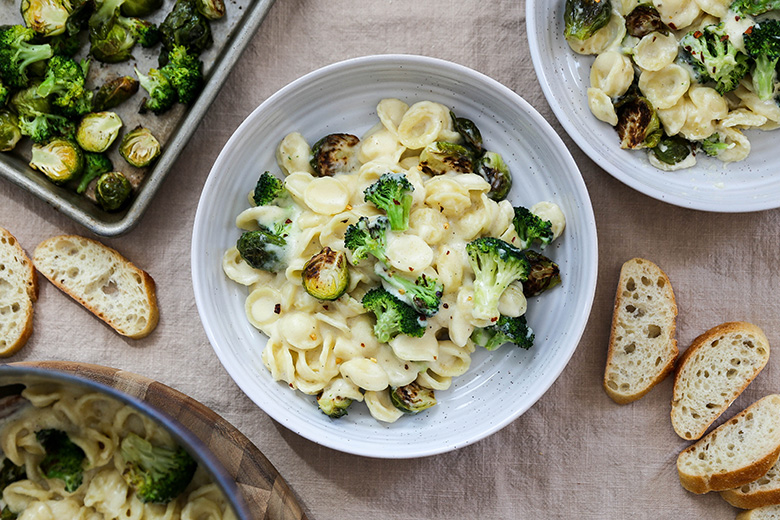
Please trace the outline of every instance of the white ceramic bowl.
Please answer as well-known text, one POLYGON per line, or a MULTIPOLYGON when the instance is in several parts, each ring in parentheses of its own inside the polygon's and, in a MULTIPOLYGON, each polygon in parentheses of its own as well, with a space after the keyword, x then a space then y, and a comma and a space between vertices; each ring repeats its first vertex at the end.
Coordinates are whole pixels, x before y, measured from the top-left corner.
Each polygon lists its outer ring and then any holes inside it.
POLYGON ((314 442, 345 452, 380 458, 408 458, 444 452, 475 442, 510 423, 535 403, 557 378, 574 352, 585 326, 593 300, 597 271, 597 242, 594 215, 582 177, 562 141, 541 116, 514 92, 480 73, 449 62, 417 56, 382 55, 355 59, 328 66, 302 77, 274 94, 252 113, 235 132, 216 161, 203 190, 195 219, 192 246, 192 273, 197 306, 207 334, 220 361, 243 391, 274 420, 314 442), (274 382, 259 357, 267 339, 246 321, 244 306, 247 290, 227 278, 220 267, 224 250, 234 245, 240 233, 234 219, 247 205, 247 196, 264 170, 280 173, 273 154, 279 142, 289 132, 300 131, 310 143, 329 133, 346 132, 361 135, 377 121, 375 106, 384 97, 398 97, 409 103, 424 100, 441 102, 478 124, 488 148, 501 153, 515 174, 510 200, 525 207, 543 199, 559 203, 568 220, 566 230, 555 246, 544 250, 560 264, 564 284, 529 302, 529 321, 536 334, 536 344, 529 352, 506 346, 492 353, 480 349, 474 354, 471 368, 446 391, 437 392, 438 405, 418 415, 404 417, 389 425, 375 421, 362 404, 352 406, 348 415, 335 421, 318 411, 314 398, 292 390, 284 383, 274 382))
POLYGON ((650 165, 645 152, 620 149, 616 132, 611 126, 596 119, 588 108, 586 91, 589 86, 590 67, 595 56, 579 56, 570 49, 563 36, 563 14, 565 0, 527 0, 526 5, 526 25, 531 55, 544 95, 564 129, 584 152, 598 165, 623 183, 647 195, 672 204, 693 209, 718 212, 746 212, 780 207, 780 175, 776 175, 780 162, 773 143, 777 141, 778 132, 747 131, 746 135, 752 144, 752 150, 747 160, 726 165, 718 160, 698 153, 696 167, 675 172, 663 172, 650 165))

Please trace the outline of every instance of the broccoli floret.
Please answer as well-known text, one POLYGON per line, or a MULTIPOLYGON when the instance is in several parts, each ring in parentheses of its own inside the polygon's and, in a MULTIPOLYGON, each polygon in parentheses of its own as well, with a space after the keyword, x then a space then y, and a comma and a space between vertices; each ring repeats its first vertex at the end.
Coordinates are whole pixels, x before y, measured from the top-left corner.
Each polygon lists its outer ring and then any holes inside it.
POLYGON ((158 27, 149 21, 134 17, 117 16, 116 21, 131 34, 138 44, 145 48, 152 47, 158 43, 161 36, 158 27))
POLYGON ((6 458, 3 461, 2 468, 0 468, 0 493, 9 485, 20 480, 27 479, 25 465, 19 466, 15 465, 10 459, 6 458))
POLYGON ((131 433, 121 441, 120 452, 126 464, 123 476, 130 487, 134 489, 138 498, 143 502, 160 503, 168 503, 184 491, 191 481, 198 464, 182 447, 170 448, 152 445, 149 441, 131 433))
POLYGON ((169 62, 159 70, 166 76, 176 92, 179 103, 189 104, 194 101, 201 89, 203 84, 202 63, 195 53, 188 53, 185 47, 181 45, 173 45, 169 52, 168 56, 169 62))
POLYGON ((143 111, 150 110, 154 113, 159 115, 170 109, 176 102, 177 98, 177 94, 175 89, 168 78, 158 69, 150 69, 148 76, 143 74, 136 68, 135 71, 139 79, 139 84, 149 93, 149 98, 144 99, 142 106, 143 111))
POLYGON ((482 328, 475 329, 471 336, 472 341, 476 344, 485 348, 491 351, 496 349, 506 343, 511 343, 523 349, 528 349, 532 347, 534 339, 534 333, 528 326, 525 316, 511 317, 501 315, 495 324, 482 328))
POLYGON ((84 167, 81 179, 76 191, 80 194, 85 192, 90 182, 105 173, 113 171, 113 165, 111 160, 103 153, 84 152, 84 167))
POLYGON ((366 217, 361 217, 356 223, 351 225, 346 229, 344 241, 345 247, 353 252, 353 261, 356 265, 370 254, 382 262, 386 262, 387 232, 390 226, 388 217, 380 216, 371 221, 366 217))
POLYGON ((23 88, 27 85, 29 80, 26 71, 31 64, 51 58, 53 54, 50 44, 35 44, 29 43, 36 35, 35 31, 20 25, 13 25, 0 28, 0 76, 9 87, 18 88, 23 88))
POLYGON ((709 156, 713 157, 717 156, 724 151, 733 147, 735 145, 722 141, 718 133, 714 133, 709 137, 700 142, 700 145, 703 151, 709 156))
POLYGON ((513 224, 518 236, 520 240, 519 248, 522 250, 529 248, 534 242, 538 242, 542 250, 553 241, 552 223, 548 220, 543 220, 528 209, 524 207, 514 207, 514 213, 513 224))
POLYGON ((0 107, 4 106, 10 95, 10 91, 3 83, 1 79, 0 80, 0 107))
POLYGON ((754 61, 754 66, 752 70, 752 80, 755 93, 763 100, 771 99, 774 95, 777 76, 776 66, 780 58, 780 20, 764 20, 750 28, 744 34, 744 43, 746 52, 754 61))
POLYGON ((376 264, 375 273, 387 283, 386 289, 403 302, 411 306, 419 313, 429 317, 433 316, 438 312, 443 292, 443 287, 438 281, 423 274, 413 281, 408 279, 400 274, 388 271, 382 264, 376 264))
POLYGON ((736 0, 731 4, 730 9, 738 14, 755 16, 774 10, 780 10, 780 0, 736 0))
POLYGON ((524 253, 530 264, 530 270, 526 281, 523 282, 523 290, 524 296, 529 297, 536 296, 562 283, 561 279, 559 266, 550 259, 541 254, 531 250, 524 251, 524 253))
POLYGON ((374 288, 366 293, 362 300, 363 307, 376 315, 376 323, 374 327, 374 334, 380 342, 386 343, 399 334, 403 334, 414 337, 422 337, 426 329, 425 322, 414 309, 397 298, 382 288, 374 288))
POLYGON ((493 319, 499 316, 498 306, 500 297, 508 286, 516 280, 525 281, 530 271, 530 264, 521 250, 502 240, 491 237, 481 237, 467 244, 466 247, 469 263, 474 272, 474 302, 473 313, 476 318, 485 319, 493 319))
POLYGON ((9 506, 5 506, 0 513, 0 520, 15 520, 19 517, 18 516, 17 514, 12 512, 8 507, 9 506))
POLYGON ((19 127, 22 134, 28 136, 36 143, 44 142, 57 135, 72 135, 75 131, 75 125, 66 117, 52 113, 52 106, 47 98, 38 94, 38 84, 34 83, 31 86, 15 93, 10 102, 11 106, 18 115, 19 121, 19 127))
POLYGON ((735 48, 724 28, 724 23, 716 25, 708 25, 701 29, 690 32, 680 40, 680 46, 686 51, 691 63, 702 82, 709 80, 715 83, 715 89, 722 95, 733 90, 738 86, 739 82, 747 73, 749 69, 749 57, 735 48))
POLYGON ((266 171, 259 177, 253 193, 253 201, 258 206, 269 205, 278 199, 287 197, 287 192, 283 181, 274 176, 270 172, 266 171))
POLYGON ((249 231, 242 234, 237 241, 237 248, 240 255, 251 267, 271 272, 276 272, 284 267, 285 249, 287 244, 285 239, 280 232, 274 232, 265 227, 261 227, 257 230, 249 231))
POLYGON ((48 478, 55 478, 64 481, 66 491, 73 492, 80 486, 83 480, 83 463, 85 459, 85 453, 81 448, 71 441, 66 432, 55 429, 44 429, 36 432, 36 438, 43 447, 46 453, 40 464, 41 473, 48 478))
POLYGON ((385 211, 388 216, 391 230, 396 231, 408 230, 410 209, 412 202, 411 192, 415 189, 403 173, 386 173, 364 191, 365 201, 373 203, 376 207, 385 211))
POLYGON ((88 62, 78 63, 71 58, 60 56, 55 56, 50 59, 44 80, 38 87, 37 93, 42 96, 50 97, 52 104, 64 115, 71 117, 83 115, 91 111, 93 92, 85 88, 86 74, 88 67, 88 62))

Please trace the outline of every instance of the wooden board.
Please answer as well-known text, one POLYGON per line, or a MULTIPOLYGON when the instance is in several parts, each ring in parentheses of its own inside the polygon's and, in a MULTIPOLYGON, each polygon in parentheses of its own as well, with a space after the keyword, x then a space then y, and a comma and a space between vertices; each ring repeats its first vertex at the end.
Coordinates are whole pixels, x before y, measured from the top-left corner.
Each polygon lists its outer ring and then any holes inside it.
POLYGON ((163 384, 142 376, 117 369, 81 363, 52 361, 12 363, 11 366, 31 366, 71 373, 114 388, 146 402, 170 415, 197 436, 217 457, 231 475, 235 478, 249 508, 252 512, 253 520, 308 520, 293 492, 268 459, 239 431, 213 411, 191 398, 163 384))

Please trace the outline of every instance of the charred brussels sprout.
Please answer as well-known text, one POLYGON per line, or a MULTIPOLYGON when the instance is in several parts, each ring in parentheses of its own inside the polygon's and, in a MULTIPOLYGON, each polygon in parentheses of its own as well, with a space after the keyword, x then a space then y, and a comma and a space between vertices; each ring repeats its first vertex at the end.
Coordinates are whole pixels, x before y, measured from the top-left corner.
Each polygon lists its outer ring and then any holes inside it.
POLYGON ((352 399, 340 396, 329 390, 326 390, 317 395, 317 403, 320 410, 326 415, 332 418, 340 418, 348 413, 348 408, 352 403, 352 399))
POLYGON ((618 123, 616 129, 621 141, 621 148, 628 149, 655 148, 659 142, 663 133, 656 111, 650 102, 645 97, 632 97, 617 106, 618 123))
POLYGON ((85 192, 90 182, 105 173, 113 171, 113 165, 111 161, 105 154, 100 153, 84 152, 84 164, 83 173, 76 191, 80 194, 85 192))
POLYGON ((507 196, 512 185, 512 177, 508 167, 497 152, 486 151, 479 160, 475 172, 484 178, 491 185, 488 197, 496 201, 504 200, 507 196))
POLYGON ((237 242, 237 249, 240 255, 251 267, 271 272, 276 272, 284 267, 284 261, 286 241, 283 237, 273 233, 266 228, 261 227, 260 229, 243 233, 237 242))
POLYGON ((116 211, 122 208, 129 200, 133 191, 133 187, 125 176, 120 172, 107 172, 100 176, 97 181, 95 188, 95 196, 98 203, 105 211, 116 211))
POLYGON ((522 283, 524 296, 529 297, 535 296, 560 284, 561 280, 559 266, 550 259, 541 254, 529 249, 525 251, 525 255, 530 264, 530 268, 527 280, 522 283))
POLYGON ((339 133, 328 135, 316 142, 312 149, 312 157, 310 164, 318 176, 332 176, 339 173, 345 173, 351 171, 356 161, 356 157, 358 146, 360 142, 359 138, 351 134, 339 133))
POLYGON ((106 151, 115 140, 123 124, 119 116, 113 112, 96 112, 85 115, 82 119, 77 129, 76 138, 79 145, 85 151, 98 153, 106 151))
POLYGON ((122 15, 130 17, 144 17, 148 16, 158 9, 163 5, 163 0, 123 0, 121 7, 121 11, 122 15))
POLYGON ((691 143, 681 136, 668 136, 664 135, 660 140, 657 146, 652 148, 652 152, 659 161, 671 165, 678 164, 687 158, 691 153, 691 143))
POLYGON ((414 382, 407 385, 393 388, 390 389, 390 394, 391 400, 394 406, 405 413, 414 414, 418 413, 435 405, 436 401, 434 390, 425 388, 414 382))
POLYGON ((45 174, 54 184, 63 184, 78 177, 81 173, 83 168, 83 154, 76 143, 68 139, 56 138, 44 144, 32 144, 32 157, 29 165, 45 174))
POLYGON ((43 36, 47 37, 61 34, 65 32, 68 19, 70 15, 69 7, 71 3, 67 0, 22 0, 20 8, 26 26, 43 36))
POLYGON ((195 0, 197 10, 205 17, 210 20, 216 20, 222 18, 225 14, 225 5, 223 0, 195 0))
POLYGON ((161 145, 149 129, 139 126, 127 133, 123 138, 119 148, 120 155, 131 165, 140 168, 145 167, 152 163, 161 153, 161 145))
POLYGON ((132 50, 137 42, 143 47, 150 47, 159 42, 160 34, 156 26, 148 21, 136 18, 128 18, 120 16, 114 19, 105 34, 95 31, 90 31, 91 54, 100 61, 108 63, 116 63, 128 60, 132 57, 132 50))
POLYGON ((129 76, 123 76, 108 81, 102 85, 96 93, 93 99, 93 109, 99 111, 104 111, 116 107, 128 99, 137 92, 139 88, 139 81, 129 76))
POLYGON ((566 0, 564 13, 565 29, 564 34, 566 38, 574 38, 580 40, 585 40, 592 36, 595 32, 607 25, 610 19, 612 12, 612 5, 610 0, 566 0))
POLYGON ((302 272, 302 284, 307 293, 320 300, 337 300, 346 290, 350 279, 346 256, 343 252, 333 250, 326 246, 321 252, 311 258, 305 265, 302 272))
POLYGON ((446 142, 434 142, 424 148, 420 155, 420 166, 423 172, 432 175, 439 175, 452 171, 462 173, 472 172, 474 169, 474 162, 472 153, 465 147, 457 144, 446 142))
POLYGON ((481 133, 473 121, 466 118, 457 117, 451 110, 450 114, 455 131, 459 133, 469 147, 473 149, 476 153, 480 153, 482 150, 483 142, 481 133))
POLYGON ((0 151, 8 151, 13 150, 22 136, 17 116, 11 112, 6 110, 0 110, 0 151))
POLYGON ((626 29, 628 34, 635 37, 640 38, 653 32, 658 32, 665 35, 669 34, 669 27, 664 24, 658 11, 652 4, 642 4, 633 9, 626 17, 625 22, 626 29))
MULTIPOLYGON (((195 0, 177 0, 174 6, 159 27, 164 48, 169 51, 176 45, 182 45, 191 53, 197 55, 213 44, 213 38, 208 21, 196 8, 195 0)), ((161 55, 161 65, 167 64, 167 52, 161 55)))

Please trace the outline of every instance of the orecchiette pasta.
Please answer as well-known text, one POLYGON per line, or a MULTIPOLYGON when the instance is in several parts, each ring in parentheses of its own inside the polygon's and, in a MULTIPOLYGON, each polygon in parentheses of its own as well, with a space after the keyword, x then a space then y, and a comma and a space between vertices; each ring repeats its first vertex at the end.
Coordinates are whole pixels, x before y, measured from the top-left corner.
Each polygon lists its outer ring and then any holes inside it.
POLYGON ((6 507, 21 520, 156 520, 208 519, 219 520, 235 520, 236 516, 226 498, 201 467, 197 469, 189 485, 179 496, 166 504, 144 503, 123 477, 126 463, 120 450, 121 441, 132 433, 156 445, 173 448, 175 442, 168 432, 152 420, 135 409, 101 393, 88 390, 42 383, 27 385, 21 394, 30 403, 3 420, 0 430, 0 445, 5 456, 14 464, 26 467, 26 476, 6 486, 2 493, 1 507, 6 507), (83 450, 85 456, 82 480, 76 489, 68 491, 62 479, 45 477, 39 466, 45 452, 35 435, 41 429, 52 429, 66 432, 70 440, 83 450))
MULTIPOLYGON (((463 142, 455 131, 449 108, 427 100, 410 104, 394 99, 382 99, 376 108, 380 123, 368 131, 358 147, 355 169, 332 177, 316 177, 302 165, 287 161, 285 185, 292 202, 283 208, 249 207, 236 219, 240 229, 274 228, 271 218, 292 220, 283 256, 287 267, 275 274, 250 267, 235 247, 224 252, 223 269, 230 279, 250 289, 244 305, 249 322, 269 337, 260 357, 272 378, 320 399, 363 401, 375 419, 391 423, 403 415, 391 402, 388 389, 413 384, 436 391, 450 387, 451 379, 467 371, 475 345, 470 336, 476 327, 490 327, 492 319, 478 318, 473 314, 474 275, 464 247, 477 237, 492 236, 514 243, 518 238, 512 222, 516 211, 509 201, 494 201, 488 196, 491 186, 485 179, 473 173, 424 174, 419 167, 419 152, 434 141, 463 142), (426 326, 421 337, 398 334, 382 344, 374 333, 375 317, 360 304, 366 292, 383 284, 380 275, 387 276, 387 269, 413 278, 435 279, 441 286, 441 303, 437 314, 417 320, 426 326), (344 244, 345 233, 363 217, 374 219, 384 213, 365 199, 364 191, 386 173, 402 174, 413 188, 408 230, 387 233, 385 245, 386 261, 357 260, 344 244), (333 301, 320 301, 308 294, 300 284, 304 264, 324 247, 344 252, 349 262, 349 282, 345 294, 333 301)), ((630 65, 617 54, 613 65, 608 65, 598 81, 618 96, 630 84, 630 65)), ((521 283, 515 283, 505 290, 498 304, 501 315, 514 318, 524 315, 527 305, 521 283)), ((531 212, 549 222, 555 239, 563 233, 565 217, 556 203, 546 202, 533 205, 531 212)), ((296 133, 284 138, 280 148, 307 150, 296 133)))

